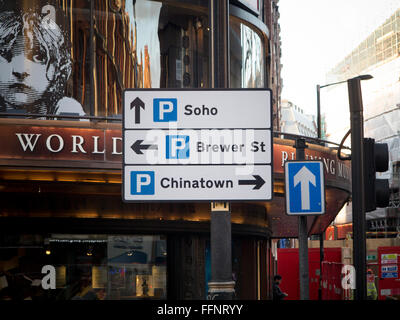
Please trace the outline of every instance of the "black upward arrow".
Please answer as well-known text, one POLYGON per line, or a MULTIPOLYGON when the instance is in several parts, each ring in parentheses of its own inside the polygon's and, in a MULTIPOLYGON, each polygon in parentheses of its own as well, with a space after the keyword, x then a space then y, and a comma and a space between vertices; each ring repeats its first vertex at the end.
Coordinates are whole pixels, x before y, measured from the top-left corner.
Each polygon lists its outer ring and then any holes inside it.
POLYGON ((140 108, 145 109, 145 103, 138 97, 132 101, 130 105, 130 110, 135 109, 135 123, 138 124, 140 123, 140 108))
POLYGON ((239 185, 254 185, 253 191, 261 188, 265 183, 264 179, 258 175, 254 175, 252 176, 256 179, 254 180, 239 180, 239 185))
POLYGON ((140 150, 151 149, 157 150, 157 145, 146 144, 142 144, 143 140, 136 140, 131 147, 133 151, 137 154, 142 154, 144 153, 140 150))

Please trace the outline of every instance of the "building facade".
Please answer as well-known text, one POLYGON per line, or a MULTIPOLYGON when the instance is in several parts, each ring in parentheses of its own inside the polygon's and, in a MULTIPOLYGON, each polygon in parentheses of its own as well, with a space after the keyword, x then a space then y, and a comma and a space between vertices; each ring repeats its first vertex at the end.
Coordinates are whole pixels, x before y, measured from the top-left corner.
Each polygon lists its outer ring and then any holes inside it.
POLYGON ((290 133, 303 136, 310 137, 317 137, 317 131, 315 117, 316 116, 305 114, 303 109, 294 104, 294 103, 284 99, 281 103, 280 132, 290 133))
MULTIPOLYGON (((367 214, 368 237, 397 237, 400 231, 399 200, 399 166, 400 162, 399 149, 400 138, 398 130, 400 110, 400 85, 398 76, 400 69, 400 9, 398 9, 381 25, 365 39, 327 74, 327 83, 346 80, 361 74, 369 74, 374 77, 370 80, 362 82, 362 89, 364 112, 364 136, 374 138, 376 143, 388 143, 389 151, 389 170, 379 176, 389 179, 391 190, 390 208, 380 208, 367 214)), ((343 115, 349 113, 341 112, 339 106, 344 106, 348 109, 348 105, 339 102, 335 97, 345 98, 347 103, 346 96, 341 93, 345 91, 345 86, 332 86, 326 92, 326 100, 335 101, 330 106, 326 104, 326 109, 332 108, 334 112, 343 115)), ((351 204, 338 218, 338 229, 348 230, 341 232, 344 236, 351 231, 351 204)), ((350 124, 342 119, 339 127, 343 128, 343 136, 350 124)), ((339 131, 337 126, 329 126, 339 131)))
MULTIPOLYGON (((122 140, 121 135, 122 93, 125 88, 210 88, 210 32, 209 1, 123 1, 109 0, 61 1, 0 1, 1 27, 1 78, 0 91, 1 133, 5 142, 1 152, 1 254, 0 258, 2 286, 0 290, 1 299, 47 298, 52 299, 139 299, 144 298, 201 299, 206 297, 210 271, 210 250, 209 235, 210 203, 152 203, 124 204, 121 199, 122 140), (56 289, 42 292, 41 287, 31 285, 44 276, 41 272, 44 265, 54 266, 57 276, 56 289)), ((273 77, 275 95, 279 93, 276 76, 279 58, 276 43, 279 33, 276 1, 231 1, 229 25, 230 39, 230 80, 232 88, 268 88, 273 77)), ((253 299, 268 297, 272 267, 269 250, 270 227, 267 220, 265 207, 260 205, 232 204, 233 241, 233 270, 237 297, 253 299)), ((278 107, 278 95, 274 99, 274 115, 278 107)))
MULTIPOLYGON (((0 132, 2 139, 0 155, 0 299, 42 299, 59 300, 82 299, 203 299, 207 297, 210 272, 210 202, 161 203, 123 203, 121 197, 122 141, 122 91, 127 88, 211 88, 209 0, 160 1, 140 0, 133 1, 101 0, 19 0, 0 2, 0 132)), ((295 237, 297 232, 297 219, 284 214, 283 162, 294 157, 293 141, 275 138, 273 148, 274 201, 263 203, 231 203, 232 241, 232 277, 235 282, 235 294, 238 299, 270 299, 274 264, 270 238, 295 237)), ((279 129, 280 71, 279 15, 277 1, 230 1, 229 10, 230 58, 230 87, 235 88, 270 88, 273 92, 274 130, 279 129)), ((323 159, 327 177, 327 214, 322 217, 308 217, 309 234, 319 234, 329 225, 349 196, 349 168, 337 159, 334 150, 319 146, 309 146, 306 157, 323 159)))

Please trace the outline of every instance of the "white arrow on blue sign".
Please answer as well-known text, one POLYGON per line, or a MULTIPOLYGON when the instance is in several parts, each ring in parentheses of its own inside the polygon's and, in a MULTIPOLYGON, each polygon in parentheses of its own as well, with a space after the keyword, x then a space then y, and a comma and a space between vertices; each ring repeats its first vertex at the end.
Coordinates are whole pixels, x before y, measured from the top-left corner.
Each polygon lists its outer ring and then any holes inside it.
POLYGON ((286 213, 289 215, 316 215, 325 213, 325 197, 324 174, 322 161, 287 161, 285 164, 285 187, 286 209, 286 213))

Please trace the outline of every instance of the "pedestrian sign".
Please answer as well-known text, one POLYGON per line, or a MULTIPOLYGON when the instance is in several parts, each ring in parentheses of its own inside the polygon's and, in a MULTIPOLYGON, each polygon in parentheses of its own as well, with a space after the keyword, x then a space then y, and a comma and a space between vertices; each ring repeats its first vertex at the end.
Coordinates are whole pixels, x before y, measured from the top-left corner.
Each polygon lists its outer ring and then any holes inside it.
POLYGON ((325 213, 325 193, 324 180, 323 163, 320 161, 287 161, 285 164, 285 187, 286 209, 286 213, 289 215, 316 215, 325 213))

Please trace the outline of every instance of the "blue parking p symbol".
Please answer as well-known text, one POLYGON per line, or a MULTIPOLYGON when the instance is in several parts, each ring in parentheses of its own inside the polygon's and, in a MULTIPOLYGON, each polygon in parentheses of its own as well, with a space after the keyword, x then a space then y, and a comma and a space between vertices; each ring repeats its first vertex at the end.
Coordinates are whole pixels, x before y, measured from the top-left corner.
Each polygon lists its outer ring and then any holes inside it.
POLYGON ((154 122, 176 122, 177 120, 177 99, 175 98, 157 98, 153 99, 153 118, 154 122))
POLYGON ((154 195, 155 193, 154 175, 154 171, 132 171, 131 174, 131 194, 134 195, 154 195))
POLYGON ((189 136, 185 135, 167 135, 166 138, 166 158, 169 159, 188 159, 190 155, 189 142, 189 136))

